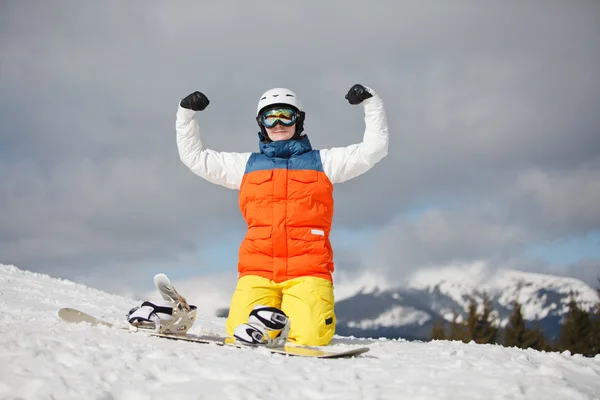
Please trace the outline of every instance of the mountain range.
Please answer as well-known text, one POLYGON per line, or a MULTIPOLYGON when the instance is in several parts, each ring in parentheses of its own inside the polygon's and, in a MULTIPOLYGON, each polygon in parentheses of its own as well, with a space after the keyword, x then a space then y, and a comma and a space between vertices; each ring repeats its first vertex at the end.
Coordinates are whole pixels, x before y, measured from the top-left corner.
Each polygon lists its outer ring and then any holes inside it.
POLYGON ((414 275, 401 287, 384 289, 371 284, 360 289, 357 293, 336 302, 337 333, 343 336, 401 338, 412 340, 430 340, 433 324, 441 318, 451 322, 456 314, 459 322, 465 317, 471 295, 480 304, 485 293, 491 301, 494 309, 493 318, 498 326, 505 327, 512 312, 512 304, 516 300, 521 304, 523 316, 529 326, 537 325, 548 339, 554 340, 560 332, 560 321, 567 311, 570 298, 572 293, 583 309, 590 310, 598 301, 597 291, 578 279, 537 273, 530 273, 507 269, 501 269, 491 272, 482 265, 473 265, 469 267, 424 270, 414 275))

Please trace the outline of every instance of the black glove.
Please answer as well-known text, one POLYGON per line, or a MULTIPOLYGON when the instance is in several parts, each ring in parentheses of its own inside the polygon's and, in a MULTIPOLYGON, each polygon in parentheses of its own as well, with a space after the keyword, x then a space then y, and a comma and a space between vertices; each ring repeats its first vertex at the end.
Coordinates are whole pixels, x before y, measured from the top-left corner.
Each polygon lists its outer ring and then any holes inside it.
POLYGON ((359 104, 366 99, 372 97, 372 95, 363 85, 359 84, 355 84, 349 90, 345 97, 351 105, 355 105, 359 104))
POLYGON ((195 111, 202 111, 208 106, 210 102, 206 96, 202 92, 195 91, 187 96, 181 100, 180 105, 181 107, 195 111))

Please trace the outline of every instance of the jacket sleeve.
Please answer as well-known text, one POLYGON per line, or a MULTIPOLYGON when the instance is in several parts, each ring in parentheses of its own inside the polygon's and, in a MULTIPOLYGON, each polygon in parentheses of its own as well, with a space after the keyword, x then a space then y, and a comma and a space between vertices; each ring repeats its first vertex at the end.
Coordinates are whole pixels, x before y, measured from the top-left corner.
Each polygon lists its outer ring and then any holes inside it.
POLYGON ((239 189, 241 184, 247 161, 252 153, 242 153, 220 152, 204 148, 200 136, 200 131, 198 123, 194 118, 196 112, 179 106, 176 119, 177 145, 181 161, 195 174, 213 183, 218 184, 231 189, 239 189))
POLYGON ((389 139, 387 120, 383 103, 380 97, 372 89, 367 88, 373 97, 367 99, 362 102, 365 114, 365 130, 362 142, 345 147, 326 149, 320 150, 320 154, 323 167, 325 173, 333 184, 343 182, 358 176, 366 172, 387 155, 389 139))

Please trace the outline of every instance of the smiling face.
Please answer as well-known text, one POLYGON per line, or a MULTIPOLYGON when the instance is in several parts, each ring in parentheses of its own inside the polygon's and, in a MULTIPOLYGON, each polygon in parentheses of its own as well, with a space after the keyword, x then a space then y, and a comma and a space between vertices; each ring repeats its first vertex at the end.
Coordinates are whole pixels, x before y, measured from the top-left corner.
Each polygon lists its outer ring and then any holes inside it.
POLYGON ((278 124, 272 128, 265 128, 268 136, 272 141, 288 140, 293 137, 295 132, 296 126, 295 124, 290 126, 285 126, 281 124, 278 124))
POLYGON ((287 140, 291 139, 294 135, 296 131, 296 122, 298 115, 298 111, 286 106, 276 106, 261 113, 259 120, 261 125, 265 128, 267 134, 270 140, 274 141, 287 140))

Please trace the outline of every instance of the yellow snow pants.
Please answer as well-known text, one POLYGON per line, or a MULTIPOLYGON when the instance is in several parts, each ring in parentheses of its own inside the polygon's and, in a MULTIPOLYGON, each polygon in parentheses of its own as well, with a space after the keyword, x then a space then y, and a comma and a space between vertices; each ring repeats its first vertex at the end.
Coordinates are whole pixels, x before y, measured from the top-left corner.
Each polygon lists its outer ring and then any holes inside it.
POLYGON ((248 322, 249 314, 256 305, 279 307, 290 318, 290 332, 288 341, 303 345, 327 345, 334 335, 335 331, 336 318, 334 312, 334 301, 333 286, 330 280, 314 277, 301 277, 278 283, 263 277, 248 275, 239 279, 231 301, 228 318, 226 324, 227 333, 231 336, 238 325, 248 322))

